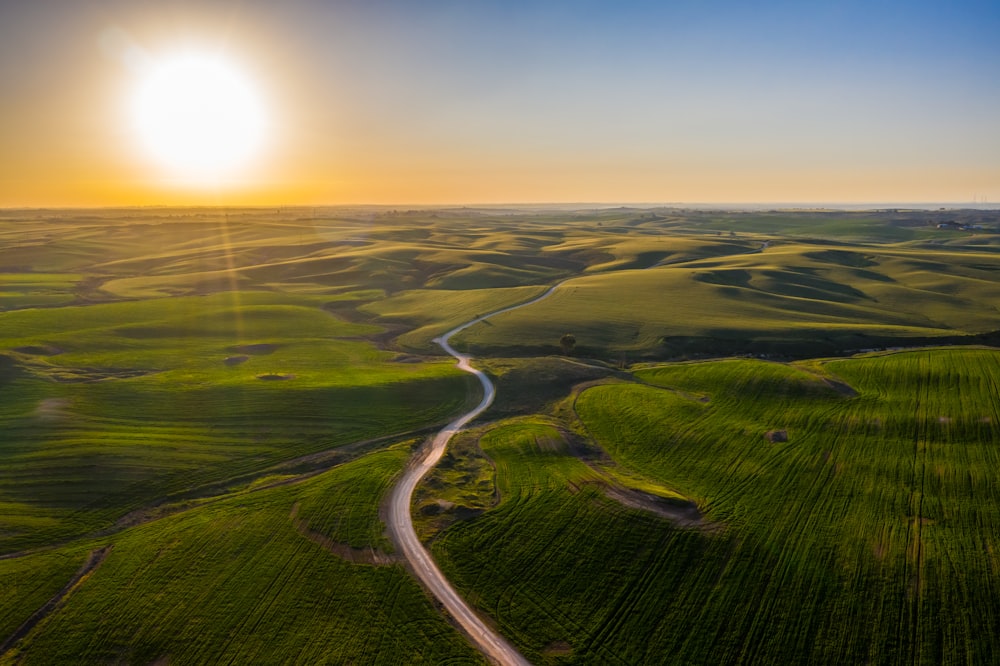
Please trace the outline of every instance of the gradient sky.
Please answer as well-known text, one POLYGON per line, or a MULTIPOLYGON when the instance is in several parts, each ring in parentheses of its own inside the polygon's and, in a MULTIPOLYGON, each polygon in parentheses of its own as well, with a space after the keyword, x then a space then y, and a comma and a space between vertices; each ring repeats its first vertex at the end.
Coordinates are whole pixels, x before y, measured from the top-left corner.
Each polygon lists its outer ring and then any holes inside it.
POLYGON ((638 202, 1000 202, 1000 4, 996 2, 875 0, 828 2, 688 1, 684 2, 358 1, 0 1, 0 206, 227 204, 638 202), (223 53, 252 77, 266 104, 270 124, 265 145, 239 176, 209 188, 176 182, 144 154, 131 129, 127 102, 139 82, 128 53, 155 59, 181 48, 223 53))

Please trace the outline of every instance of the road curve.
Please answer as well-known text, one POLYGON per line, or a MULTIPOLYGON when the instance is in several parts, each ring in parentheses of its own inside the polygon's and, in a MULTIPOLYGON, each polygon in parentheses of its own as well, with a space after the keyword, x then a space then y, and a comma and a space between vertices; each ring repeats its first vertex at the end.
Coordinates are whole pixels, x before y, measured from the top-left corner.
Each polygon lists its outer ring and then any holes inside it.
POLYGON ((388 511, 388 528, 393 539, 417 576, 466 632, 481 651, 493 661, 504 666, 531 666, 529 662, 505 639, 485 623, 451 586, 415 533, 410 510, 414 490, 418 483, 440 460, 451 437, 490 406, 495 396, 495 387, 485 374, 471 365, 471 356, 457 352, 448 342, 451 337, 471 326, 494 316, 536 303, 549 296, 560 285, 555 285, 539 296, 529 301, 478 317, 451 330, 433 341, 458 360, 458 368, 475 375, 481 382, 484 392, 483 398, 475 408, 451 422, 435 436, 430 447, 422 457, 409 466, 391 493, 388 511))

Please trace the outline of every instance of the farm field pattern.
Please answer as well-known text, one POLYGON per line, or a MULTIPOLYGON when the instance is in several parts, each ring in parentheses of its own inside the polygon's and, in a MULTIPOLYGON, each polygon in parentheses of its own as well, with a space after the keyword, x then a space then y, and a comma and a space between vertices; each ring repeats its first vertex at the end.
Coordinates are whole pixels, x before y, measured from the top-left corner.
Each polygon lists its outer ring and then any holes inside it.
POLYGON ((0 663, 486 663, 421 587, 385 533, 383 507, 397 479, 430 434, 480 401, 479 381, 458 371, 432 340, 466 321, 534 299, 556 284, 551 296, 468 327, 450 341, 494 379, 497 401, 452 443, 436 469, 418 486, 412 510, 418 533, 458 591, 533 663, 936 663, 989 663, 999 651, 1000 350, 999 214, 987 211, 757 212, 657 209, 154 209, 0 211, 0 663), (942 215, 982 227, 974 232, 935 228, 942 215))

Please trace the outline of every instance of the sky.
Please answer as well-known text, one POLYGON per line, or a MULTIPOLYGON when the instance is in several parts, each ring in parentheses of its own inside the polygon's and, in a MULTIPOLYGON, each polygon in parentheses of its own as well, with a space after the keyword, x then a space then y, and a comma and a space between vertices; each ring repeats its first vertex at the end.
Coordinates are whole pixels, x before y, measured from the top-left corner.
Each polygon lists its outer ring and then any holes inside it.
POLYGON ((596 2, 436 0, 407 1, 128 0, 0 2, 0 206, 239 205, 563 203, 729 203, 1000 202, 1000 2, 918 0, 596 2), (265 123, 234 166, 206 178, 193 165, 169 165, 151 152, 134 101, 155 66, 180 53, 209 54, 226 62, 253 91, 265 123))

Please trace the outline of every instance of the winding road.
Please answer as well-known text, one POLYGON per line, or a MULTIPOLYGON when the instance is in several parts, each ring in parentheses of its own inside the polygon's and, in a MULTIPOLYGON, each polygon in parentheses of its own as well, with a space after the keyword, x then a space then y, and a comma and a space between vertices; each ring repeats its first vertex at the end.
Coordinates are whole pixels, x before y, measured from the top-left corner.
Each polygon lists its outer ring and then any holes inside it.
POLYGON ((529 662, 502 636, 486 624, 454 589, 437 566, 430 554, 419 541, 414 528, 410 510, 414 489, 420 481, 440 460, 451 437, 490 406, 495 396, 495 387, 485 374, 471 365, 471 356, 458 353, 448 342, 451 337, 464 330, 491 317, 539 302, 553 293, 557 284, 538 297, 523 303, 498 310, 476 318, 455 328, 433 341, 458 360, 458 368, 475 375, 481 382, 484 392, 483 398, 475 408, 454 420, 437 433, 425 454, 409 466, 391 493, 388 510, 388 526, 390 534, 417 576, 459 624, 483 653, 493 661, 504 666, 530 666, 529 662))

